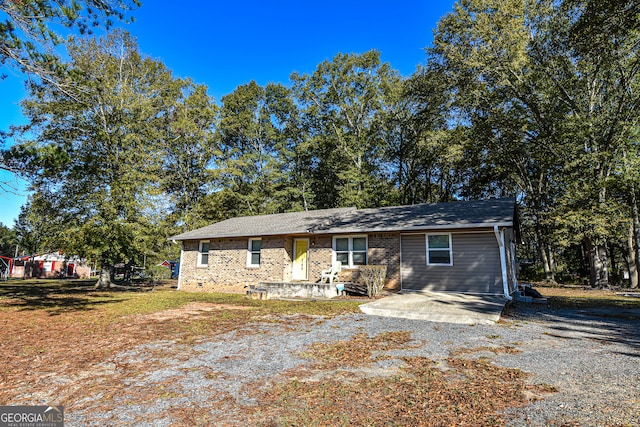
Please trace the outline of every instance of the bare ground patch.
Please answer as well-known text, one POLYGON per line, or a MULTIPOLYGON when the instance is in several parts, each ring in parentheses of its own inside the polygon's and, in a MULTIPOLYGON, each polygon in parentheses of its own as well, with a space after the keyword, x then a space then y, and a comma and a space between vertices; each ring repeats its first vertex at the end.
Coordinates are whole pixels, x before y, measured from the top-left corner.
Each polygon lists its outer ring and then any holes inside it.
POLYGON ((136 315, 134 318, 144 321, 162 321, 178 319, 201 318, 213 311, 224 311, 226 310, 237 311, 255 310, 256 307, 241 306, 229 304, 198 302, 191 302, 179 308, 160 311, 155 313, 151 313, 142 315, 136 315))

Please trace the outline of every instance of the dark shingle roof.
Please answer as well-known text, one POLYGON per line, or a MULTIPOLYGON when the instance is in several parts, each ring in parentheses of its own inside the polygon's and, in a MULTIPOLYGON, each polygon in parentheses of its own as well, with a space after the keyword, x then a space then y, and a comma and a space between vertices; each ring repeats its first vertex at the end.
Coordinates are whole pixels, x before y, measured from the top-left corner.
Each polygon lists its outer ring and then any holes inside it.
POLYGON ((366 209, 342 208, 233 218, 172 237, 173 240, 187 240, 228 237, 244 237, 291 234, 328 234, 395 231, 413 231, 452 228, 469 228, 501 226, 513 226, 515 202, 513 198, 507 199, 496 199, 401 206, 366 209))
POLYGON ((288 234, 302 234, 307 233, 315 227, 322 227, 341 220, 350 212, 357 210, 353 208, 338 208, 332 209, 285 213, 267 215, 238 217, 229 219, 172 237, 173 240, 186 240, 208 238, 259 236, 288 234))

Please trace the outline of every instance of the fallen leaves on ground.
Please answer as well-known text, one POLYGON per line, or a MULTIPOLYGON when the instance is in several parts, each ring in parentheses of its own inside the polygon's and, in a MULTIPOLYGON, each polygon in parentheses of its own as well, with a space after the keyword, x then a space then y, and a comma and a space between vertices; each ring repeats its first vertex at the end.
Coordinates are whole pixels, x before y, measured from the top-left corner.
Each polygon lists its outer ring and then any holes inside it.
MULTIPOLYGON (((186 300, 179 305, 159 310, 152 299, 168 295, 131 297, 74 289, 72 306, 64 305, 72 299, 64 291, 39 295, 27 294, 1 299, 0 322, 4 338, 0 343, 3 362, 0 374, 0 400, 5 404, 63 404, 70 411, 90 407, 97 412, 104 411, 117 424, 118 396, 127 395, 131 405, 149 405, 156 401, 180 398, 180 391, 172 387, 172 378, 142 386, 137 385, 137 379, 161 367, 166 357, 179 358, 193 357, 193 344, 234 330, 236 338, 254 332, 251 325, 277 322, 284 329, 309 327, 323 318, 314 314, 292 313, 300 304, 215 303, 176 295, 186 300), (135 361, 120 357, 124 353, 145 347, 143 360, 135 361), (154 346, 164 340, 171 345, 154 346)), ((249 384, 243 389, 253 403, 242 403, 222 389, 205 401, 168 409, 166 416, 181 425, 226 425, 225 421, 267 426, 386 425, 436 426, 441 425, 475 426, 504 425, 503 412, 506 408, 525 405, 531 397, 554 391, 527 383, 527 376, 519 370, 498 367, 484 359, 465 359, 460 352, 445 360, 435 361, 427 358, 392 355, 395 350, 410 350, 426 344, 413 341, 408 331, 391 331, 372 336, 362 332, 347 340, 314 344, 301 352, 309 363, 284 373, 271 384, 249 384)), ((495 352, 518 352, 513 348, 487 348, 480 349, 495 352)), ((201 374, 210 379, 222 375, 213 369, 201 374)), ((335 305, 336 316, 351 309, 335 305)), ((143 411, 135 422, 150 422, 143 411)))

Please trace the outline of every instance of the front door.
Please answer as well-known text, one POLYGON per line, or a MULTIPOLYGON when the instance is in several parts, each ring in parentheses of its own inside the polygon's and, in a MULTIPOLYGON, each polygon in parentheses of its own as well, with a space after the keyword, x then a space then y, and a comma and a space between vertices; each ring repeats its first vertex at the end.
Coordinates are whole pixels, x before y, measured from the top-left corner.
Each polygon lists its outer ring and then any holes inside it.
POLYGON ((293 280, 297 280, 304 281, 308 280, 308 261, 309 239, 294 239, 294 256, 292 278, 293 280))

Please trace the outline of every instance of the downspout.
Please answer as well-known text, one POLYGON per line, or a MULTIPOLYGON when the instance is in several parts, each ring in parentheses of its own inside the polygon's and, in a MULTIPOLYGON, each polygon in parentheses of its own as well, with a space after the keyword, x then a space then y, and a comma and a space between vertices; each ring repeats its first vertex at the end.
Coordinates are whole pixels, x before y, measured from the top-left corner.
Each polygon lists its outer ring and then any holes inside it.
MULTIPOLYGON (((182 245, 181 249, 179 265, 179 269, 178 282, 176 290, 180 290, 181 286, 182 277, 183 257, 184 249, 184 245, 182 245)), ((178 243, 175 240, 172 240, 173 244, 178 243)))
POLYGON ((504 231, 499 230, 498 226, 496 224, 494 227, 494 233, 498 242, 500 258, 501 269, 503 285, 503 289, 504 297, 511 302, 512 298, 509 291, 508 280, 508 276, 506 262, 506 254, 504 238, 504 231))

